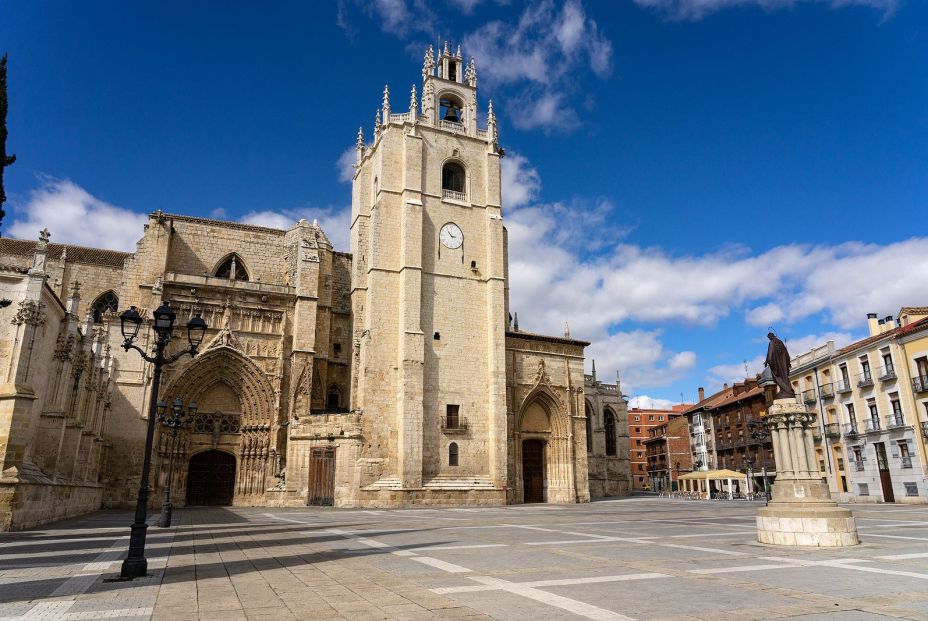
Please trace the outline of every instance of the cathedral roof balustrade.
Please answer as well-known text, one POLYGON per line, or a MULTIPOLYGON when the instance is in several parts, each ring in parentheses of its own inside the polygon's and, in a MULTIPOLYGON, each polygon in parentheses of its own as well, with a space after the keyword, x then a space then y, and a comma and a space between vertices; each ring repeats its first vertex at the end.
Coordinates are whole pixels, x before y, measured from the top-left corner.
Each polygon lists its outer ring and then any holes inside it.
POLYGON ((163 280, 164 284, 169 284, 187 286, 224 288, 285 295, 295 295, 296 291, 294 287, 257 282, 236 280, 234 281, 224 278, 165 272, 163 280))

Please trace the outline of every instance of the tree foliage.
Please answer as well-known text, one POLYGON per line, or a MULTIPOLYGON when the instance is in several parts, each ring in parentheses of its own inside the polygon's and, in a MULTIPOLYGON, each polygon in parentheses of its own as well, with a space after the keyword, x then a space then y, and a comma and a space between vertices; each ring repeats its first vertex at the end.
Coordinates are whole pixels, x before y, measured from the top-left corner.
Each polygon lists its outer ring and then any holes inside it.
POLYGON ((0 226, 6 213, 2 207, 6 201, 6 197, 4 185, 4 172, 6 167, 12 165, 15 161, 15 155, 7 155, 6 148, 6 144, 8 132, 6 123, 8 107, 7 92, 7 56, 5 53, 0 59, 0 226))

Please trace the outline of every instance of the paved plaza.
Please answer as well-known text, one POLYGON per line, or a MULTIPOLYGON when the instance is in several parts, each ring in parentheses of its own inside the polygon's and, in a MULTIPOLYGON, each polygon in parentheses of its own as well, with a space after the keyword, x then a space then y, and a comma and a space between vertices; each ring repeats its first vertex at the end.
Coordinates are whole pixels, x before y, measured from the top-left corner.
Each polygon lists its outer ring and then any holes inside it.
POLYGON ((129 582, 116 581, 126 547, 130 515, 108 511, 35 530, 0 535, 0 620, 25 619, 411 619, 695 619, 928 619, 928 508, 892 505, 854 506, 863 545, 844 549, 794 549, 756 544, 753 519, 758 503, 693 501, 635 497, 573 506, 530 505, 489 508, 382 510, 224 508, 178 510, 173 529, 149 529, 149 577, 129 582))

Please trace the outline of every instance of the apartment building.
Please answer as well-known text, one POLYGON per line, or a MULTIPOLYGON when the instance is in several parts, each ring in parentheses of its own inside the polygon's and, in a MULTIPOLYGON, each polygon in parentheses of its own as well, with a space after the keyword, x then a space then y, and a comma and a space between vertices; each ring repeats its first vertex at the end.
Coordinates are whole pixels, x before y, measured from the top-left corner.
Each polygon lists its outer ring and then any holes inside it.
POLYGON ((680 404, 668 409, 632 408, 628 409, 629 447, 632 490, 639 491, 651 489, 648 472, 647 448, 644 442, 650 437, 650 431, 654 428, 664 424, 675 418, 682 416, 684 410, 689 407, 689 404, 680 404))
POLYGON ((684 414, 689 422, 691 442, 691 454, 694 470, 711 470, 730 469, 751 474, 753 490, 761 490, 771 485, 776 473, 772 446, 763 421, 766 411, 766 404, 763 392, 756 377, 722 387, 720 391, 706 397, 703 388, 699 389, 700 401, 686 410, 684 414))
POLYGON ((928 307, 904 307, 898 315, 879 318, 874 314, 868 315, 868 337, 836 350, 832 341, 793 358, 791 378, 798 400, 819 416, 816 449, 821 475, 827 481, 834 497, 841 501, 915 503, 928 503, 925 435, 928 430, 922 423, 928 416, 928 390, 922 378, 928 376, 928 307))
POLYGON ((675 416, 665 424, 654 427, 649 430, 649 437, 643 442, 648 463, 648 477, 652 491, 669 491, 676 490, 679 476, 692 471, 693 467, 688 420, 683 416, 675 416))

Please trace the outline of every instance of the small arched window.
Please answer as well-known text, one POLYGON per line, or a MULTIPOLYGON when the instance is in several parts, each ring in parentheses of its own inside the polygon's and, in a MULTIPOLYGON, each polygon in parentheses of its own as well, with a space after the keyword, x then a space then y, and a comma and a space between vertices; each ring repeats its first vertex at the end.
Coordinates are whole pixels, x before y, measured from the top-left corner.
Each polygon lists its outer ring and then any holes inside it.
POLYGON ((592 409, 588 401, 585 403, 586 423, 586 440, 587 452, 591 454, 593 450, 592 427, 592 409))
POLYGON ((340 408, 341 397, 340 392, 337 386, 333 385, 328 388, 326 403, 326 408, 331 410, 340 408))
POLYGON ((249 281, 249 276, 240 257, 237 254, 233 253, 223 260, 217 268, 214 275, 219 278, 225 278, 231 280, 249 281))
POLYGON ((91 311, 94 323, 102 323, 104 315, 109 314, 114 314, 118 308, 118 298, 113 291, 107 291, 98 297, 91 306, 91 311))
POLYGON ((449 445, 448 452, 448 462, 449 466, 458 466, 459 462, 459 452, 458 445, 453 442, 449 445))
POLYGON ((616 430, 615 417, 612 411, 607 408, 604 412, 604 427, 606 450, 606 456, 616 456, 616 430))
POLYGON ((465 170, 461 164, 452 161, 445 164, 442 170, 442 187, 443 191, 459 194, 462 199, 465 191, 465 170))

